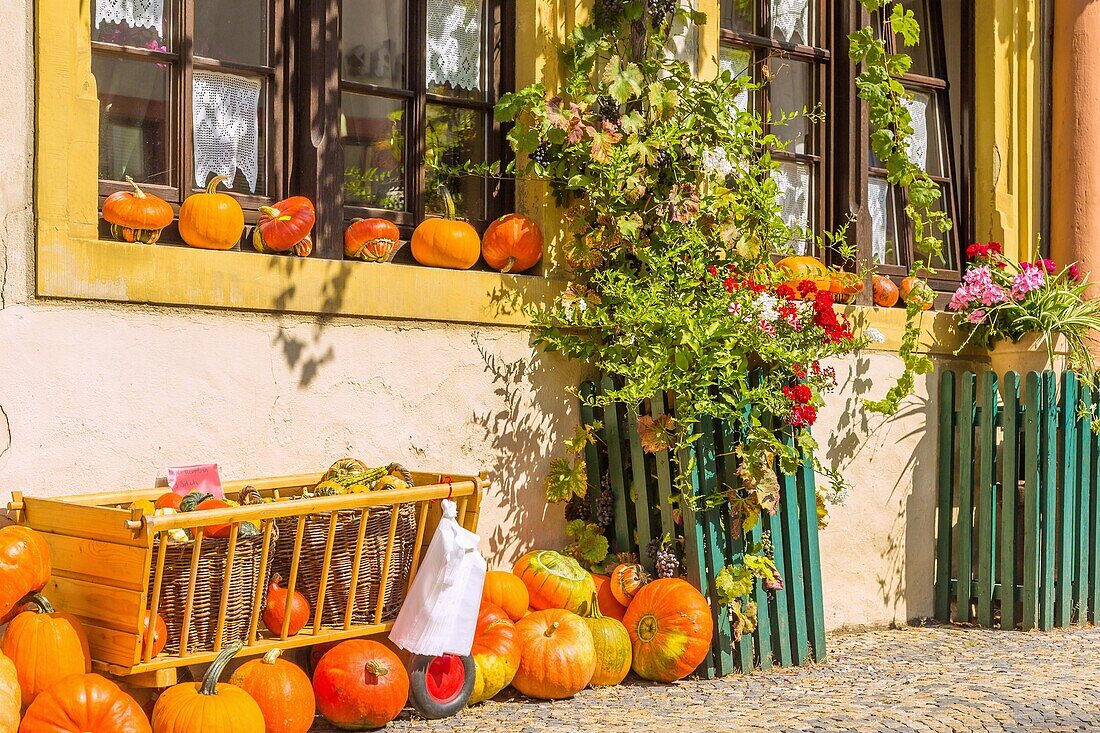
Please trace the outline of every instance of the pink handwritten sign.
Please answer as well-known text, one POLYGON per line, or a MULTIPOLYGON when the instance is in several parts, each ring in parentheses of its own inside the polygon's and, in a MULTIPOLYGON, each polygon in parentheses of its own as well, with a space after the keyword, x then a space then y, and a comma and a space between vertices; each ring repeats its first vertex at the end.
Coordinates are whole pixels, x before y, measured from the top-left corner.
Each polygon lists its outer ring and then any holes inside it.
POLYGON ((207 493, 219 498, 224 496, 218 467, 216 463, 181 467, 167 467, 167 474, 168 485, 175 494, 185 495, 192 491, 207 493))

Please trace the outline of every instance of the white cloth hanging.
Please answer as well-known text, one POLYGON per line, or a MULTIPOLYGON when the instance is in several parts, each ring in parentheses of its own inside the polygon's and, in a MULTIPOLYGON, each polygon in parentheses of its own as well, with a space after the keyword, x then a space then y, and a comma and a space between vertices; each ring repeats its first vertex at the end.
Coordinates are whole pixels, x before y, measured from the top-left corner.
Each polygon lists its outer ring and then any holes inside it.
POLYGON ((884 180, 872 177, 868 181, 868 211, 871 221, 872 262, 877 265, 886 263, 887 250, 888 216, 887 208, 888 204, 889 184, 884 180))
POLYGON ((446 654, 466 655, 470 653, 479 612, 486 571, 486 562, 478 550, 479 540, 477 535, 461 527, 456 521, 457 509, 453 501, 445 499, 441 503, 443 514, 419 571, 415 577, 389 635, 390 640, 400 647, 416 654, 431 656, 446 654))
POLYGON ((427 0, 427 83, 432 86, 449 84, 454 88, 476 91, 481 88, 482 26, 482 6, 480 0, 427 0))
POLYGON ((252 193, 256 191, 258 171, 258 110, 261 81, 235 75, 196 70, 193 75, 193 109, 195 182, 198 187, 205 186, 211 174, 225 176, 228 184, 232 188, 238 169, 244 176, 252 193))
POLYGON ((912 119, 913 134, 907 145, 907 154, 909 159, 923 170, 927 170, 928 158, 928 138, 927 111, 929 100, 928 95, 918 94, 911 99, 902 100, 912 119))
MULTIPOLYGON (((752 61, 752 52, 747 50, 722 47, 719 61, 720 71, 724 72, 728 71, 734 79, 749 74, 752 61)), ((738 112, 744 112, 749 110, 749 89, 741 89, 734 97, 733 105, 738 112)))
MULTIPOLYGON (((783 161, 771 174, 779 189, 779 197, 781 206, 780 217, 789 228, 803 230, 809 228, 810 196, 811 190, 810 171, 807 166, 783 161)), ((805 255, 806 241, 794 241, 793 245, 797 255, 805 255)))
POLYGON ((778 32, 780 39, 792 43, 800 43, 806 45, 811 45, 808 31, 809 25, 809 0, 771 0, 770 7, 774 30, 778 32))
POLYGON ((132 28, 147 28, 156 30, 158 34, 162 33, 164 10, 164 0, 96 0, 95 7, 95 28, 100 28, 102 23, 124 24, 132 28))

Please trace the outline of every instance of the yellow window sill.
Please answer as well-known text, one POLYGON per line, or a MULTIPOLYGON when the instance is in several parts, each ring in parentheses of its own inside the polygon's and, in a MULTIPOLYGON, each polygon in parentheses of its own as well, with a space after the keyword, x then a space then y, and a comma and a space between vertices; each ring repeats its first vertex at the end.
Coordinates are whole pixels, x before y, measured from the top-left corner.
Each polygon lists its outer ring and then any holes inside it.
MULTIPOLYGON (((895 352, 899 350, 905 327, 906 311, 902 308, 884 308, 861 306, 845 306, 842 311, 852 320, 858 334, 863 328, 872 327, 883 333, 885 343, 868 345, 864 350, 895 352)), ((966 337, 955 328, 956 318, 953 314, 941 311, 928 311, 920 315, 921 334, 919 351, 940 356, 951 356, 960 348, 966 337)), ((978 356, 987 355, 986 350, 973 347, 968 347, 960 353, 965 356, 978 356)))
POLYGON ((552 302, 565 286, 560 280, 476 271, 457 271, 415 266, 272 256, 238 251, 215 252, 181 247, 136 244, 59 237, 38 241, 37 293, 41 297, 246 310, 519 326, 529 325, 523 309, 527 304, 552 302))

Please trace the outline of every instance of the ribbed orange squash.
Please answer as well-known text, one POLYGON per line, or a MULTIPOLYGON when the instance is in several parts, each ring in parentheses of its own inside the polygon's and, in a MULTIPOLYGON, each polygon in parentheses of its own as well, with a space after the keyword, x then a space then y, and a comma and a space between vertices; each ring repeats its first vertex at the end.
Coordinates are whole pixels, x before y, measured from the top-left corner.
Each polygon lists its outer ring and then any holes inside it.
POLYGON ((595 595, 584 618, 592 634, 595 653, 596 667, 590 685, 594 687, 616 685, 623 681, 631 669, 632 646, 630 637, 623 623, 617 619, 602 616, 595 595))
POLYGON ((481 250, 481 243, 477 232, 469 223, 457 220, 454 203, 450 194, 444 187, 442 191, 446 215, 442 218, 427 218, 415 228, 410 245, 414 259, 419 263, 428 266, 453 269, 469 269, 478 261, 481 250))
POLYGON ((282 651, 275 648, 262 658, 250 660, 237 669, 230 678, 229 683, 240 687, 256 701, 262 711, 266 726, 266 733, 308 733, 314 722, 316 713, 316 702, 310 679, 299 666, 280 658, 282 651))
POLYGON ((32 599, 34 610, 21 612, 10 622, 0 649, 15 664, 18 674, 23 707, 30 705, 39 694, 57 681, 74 674, 87 674, 91 671, 88 641, 80 622, 74 616, 56 611, 45 597, 37 593, 32 599))
POLYGON ((595 650, 591 632, 586 622, 578 615, 560 608, 534 612, 515 625, 521 651, 521 661, 512 685, 523 694, 536 699, 561 699, 571 697, 588 685, 596 670, 595 650))
POLYGON ((0 733, 16 733, 20 721, 21 699, 18 678, 14 663, 4 655, 0 653, 0 733))
POLYGON ((239 241, 244 230, 245 223, 243 210, 238 202, 230 195, 218 192, 217 187, 226 180, 224 176, 215 176, 210 182, 203 193, 196 193, 185 199, 180 209, 178 226, 181 237, 190 246, 203 249, 226 250, 233 248, 239 241))
POLYGON ((577 612, 587 604, 595 591, 595 585, 591 575, 581 567, 576 560, 553 551, 535 551, 523 556, 516 562, 513 571, 523 582, 528 589, 531 607, 540 610, 559 608, 577 612))
POLYGON ((162 199, 154 195, 145 193, 131 177, 126 176, 125 180, 132 186, 133 191, 120 191, 112 194, 103 202, 102 211, 103 218, 111 225, 112 235, 118 240, 133 243, 138 242, 152 244, 158 241, 163 229, 172 223, 174 216, 173 208, 162 199))
POLYGON ((633 654, 632 668, 641 678, 663 682, 673 682, 691 674, 705 658, 711 644, 713 633, 713 622, 709 605, 700 592, 682 579, 659 579, 644 586, 627 609, 624 622, 631 639, 633 654))
MULTIPOLYGON (((97 674, 70 675, 55 683, 38 695, 28 709, 18 733, 151 733, 150 724, 139 704, 115 683, 97 674)), ((1 724, 0 731, 6 731, 1 724)))
POLYGON ((641 564, 633 563, 620 563, 611 570, 608 583, 613 596, 623 607, 628 607, 639 590, 650 581, 650 577, 641 564))
POLYGON ((529 606, 530 598, 527 588, 523 581, 513 573, 504 571, 491 571, 486 574, 482 598, 483 602, 490 603, 504 610, 513 622, 517 621, 525 615, 529 606))
POLYGON ((520 664, 521 654, 514 624, 503 610, 489 602, 483 602, 480 609, 471 652, 475 666, 475 684, 468 704, 472 705, 494 696, 512 682, 520 664))
POLYGON ((483 237, 482 244, 482 254, 487 264, 494 269, 503 273, 522 273, 531 268, 541 260, 543 252, 543 236, 535 222, 523 215, 513 213, 502 216, 490 224, 483 237))
POLYGON ((236 686, 218 681, 226 665, 241 648, 239 644, 222 651, 208 669, 200 683, 181 683, 170 688, 161 695, 154 708, 152 719, 153 733, 265 733, 265 720, 259 705, 247 692, 236 686))

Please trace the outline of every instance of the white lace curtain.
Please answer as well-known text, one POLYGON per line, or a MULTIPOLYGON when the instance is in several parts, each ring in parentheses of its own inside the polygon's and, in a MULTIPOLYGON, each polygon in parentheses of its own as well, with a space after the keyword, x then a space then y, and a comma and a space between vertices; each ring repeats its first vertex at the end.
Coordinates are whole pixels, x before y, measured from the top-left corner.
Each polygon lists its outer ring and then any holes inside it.
POLYGON ((233 185, 238 170, 243 174, 252 193, 256 190, 258 167, 258 106, 261 89, 260 81, 234 75, 196 70, 193 76, 193 108, 195 181, 198 186, 205 186, 211 174, 226 176, 229 187, 233 185))
POLYGON ((929 142, 927 116, 930 99, 928 95, 922 94, 915 94, 912 99, 903 100, 905 105, 909 112, 912 120, 913 134, 908 143, 907 152, 909 159, 923 170, 927 170, 928 164, 928 152, 929 142))
MULTIPOLYGON (((780 191, 779 197, 781 206, 780 216, 788 227, 799 229, 808 229, 810 224, 809 216, 811 201, 811 172, 807 166, 783 161, 771 174, 780 191)), ((795 241, 793 245, 797 254, 805 254, 807 244, 803 241, 795 241)))
POLYGON ((162 33, 164 0, 96 0, 95 7, 95 28, 100 28, 102 23, 125 24, 132 28, 146 28, 155 29, 158 34, 162 33))
MULTIPOLYGON (((720 71, 724 72, 728 71, 734 78, 747 74, 752 62, 752 53, 747 50, 724 47, 721 51, 720 60, 720 71)), ((749 92, 746 88, 736 94, 734 98, 734 105, 738 111, 749 111, 749 92)))
POLYGON ((887 252, 889 185, 885 180, 872 177, 868 179, 868 211, 871 220, 872 232, 871 240, 872 248, 872 261, 876 264, 886 263, 887 252))
POLYGON ((770 8, 774 31, 777 37, 788 42, 812 45, 808 30, 810 22, 810 0, 770 0, 770 8))
POLYGON ((427 84, 432 85, 446 85, 471 91, 481 89, 482 25, 482 0, 427 0, 427 84))

